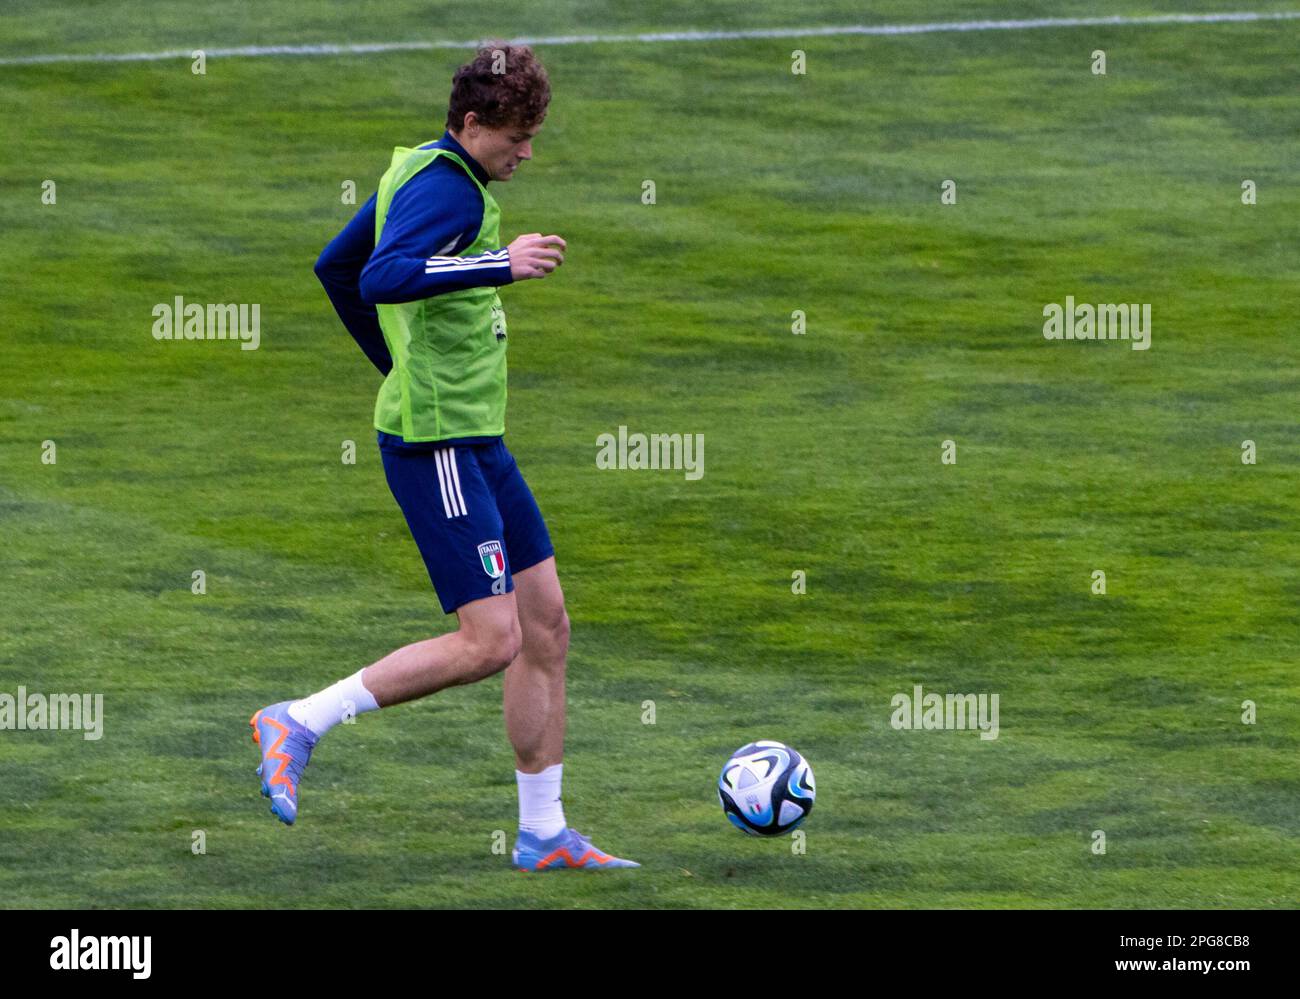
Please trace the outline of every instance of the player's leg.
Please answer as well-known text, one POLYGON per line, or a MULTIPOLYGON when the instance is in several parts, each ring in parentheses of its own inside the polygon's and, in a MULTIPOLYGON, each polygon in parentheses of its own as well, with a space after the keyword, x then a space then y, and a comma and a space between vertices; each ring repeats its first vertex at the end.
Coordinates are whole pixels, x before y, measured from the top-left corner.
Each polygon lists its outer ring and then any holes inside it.
POLYGON ((299 780, 320 737, 334 725, 357 714, 423 697, 451 686, 473 683, 506 669, 522 644, 513 593, 482 598, 459 608, 460 630, 400 648, 372 665, 318 693, 298 701, 284 701, 258 711, 250 721, 254 739, 262 748, 262 762, 256 771, 262 778, 262 794, 272 799, 272 812, 288 825, 296 821, 299 780))
POLYGON ((520 811, 520 832, 511 858, 519 870, 540 871, 568 868, 611 868, 640 866, 601 851, 566 823, 561 797, 563 748, 566 722, 565 681, 569 623, 549 535, 536 502, 503 443, 492 458, 498 507, 502 516, 522 636, 521 652, 504 674, 503 702, 507 733, 515 752, 520 811))
POLYGON ((514 750, 519 801, 519 830, 547 842, 567 829, 561 797, 563 747, 565 724, 565 673, 569 626, 553 556, 514 575, 515 593, 520 615, 521 630, 526 637, 520 654, 502 676, 505 729, 514 750))
POLYGON ((289 825, 296 821, 299 780, 317 742, 334 725, 356 715, 431 694, 446 687, 474 682, 507 668, 523 643, 513 593, 509 591, 500 515, 472 448, 448 448, 420 451, 384 448, 385 473, 421 552, 445 612, 457 612, 461 627, 455 632, 408 645, 311 696, 295 701, 283 701, 258 711, 251 720, 254 741, 261 746, 262 793, 272 799, 272 812, 289 825))
POLYGON ((520 626, 516 609, 516 592, 480 598, 457 609, 460 627, 457 631, 408 645, 391 653, 361 672, 362 683, 373 695, 379 707, 385 707, 426 696, 448 687, 473 683, 502 671, 516 658, 522 642, 520 626))
POLYGON ((517 769, 534 775, 562 762, 565 727, 565 676, 570 626, 553 556, 513 574, 522 641, 521 651, 504 674, 504 711, 507 734, 514 749, 517 769))
POLYGON ((456 632, 404 646, 361 672, 360 680, 381 708, 424 696, 450 686, 472 683, 505 669, 518 653, 522 639, 502 545, 503 523, 479 457, 482 448, 449 446, 432 450, 411 450, 394 446, 381 447, 386 477, 416 542, 445 613, 456 612, 460 626, 456 632))

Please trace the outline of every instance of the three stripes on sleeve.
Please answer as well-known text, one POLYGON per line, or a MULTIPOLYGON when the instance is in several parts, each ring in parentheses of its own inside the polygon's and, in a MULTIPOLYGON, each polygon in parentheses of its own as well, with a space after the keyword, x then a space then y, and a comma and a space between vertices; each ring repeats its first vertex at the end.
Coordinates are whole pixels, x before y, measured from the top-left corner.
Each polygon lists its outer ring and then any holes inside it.
POLYGON ((508 248, 503 248, 472 256, 432 256, 425 260, 425 275, 465 273, 499 268, 503 266, 509 266, 508 248))

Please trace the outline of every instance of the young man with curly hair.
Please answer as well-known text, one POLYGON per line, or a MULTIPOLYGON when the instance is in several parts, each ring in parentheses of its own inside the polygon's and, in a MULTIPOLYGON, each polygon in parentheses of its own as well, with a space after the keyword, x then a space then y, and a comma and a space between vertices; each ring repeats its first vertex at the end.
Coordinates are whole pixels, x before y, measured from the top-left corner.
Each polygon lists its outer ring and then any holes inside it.
POLYGON ((566 823, 560 795, 565 721, 565 663, 570 629, 549 534, 535 501, 504 441, 507 322, 496 287, 549 274, 562 264, 565 242, 558 235, 526 234, 500 247, 498 205, 486 188, 490 181, 508 182, 531 153, 551 99, 547 74, 529 47, 490 42, 454 74, 445 135, 417 148, 397 148, 375 194, 322 253, 315 270, 341 320, 385 378, 373 413, 387 481, 402 510, 445 612, 458 615, 459 630, 406 646, 312 696, 259 709, 250 722, 263 759, 257 771, 274 815, 290 826, 296 820, 301 776, 321 735, 346 718, 503 673, 505 726, 515 757, 521 823, 511 860, 520 870, 639 867, 598 849, 566 823))

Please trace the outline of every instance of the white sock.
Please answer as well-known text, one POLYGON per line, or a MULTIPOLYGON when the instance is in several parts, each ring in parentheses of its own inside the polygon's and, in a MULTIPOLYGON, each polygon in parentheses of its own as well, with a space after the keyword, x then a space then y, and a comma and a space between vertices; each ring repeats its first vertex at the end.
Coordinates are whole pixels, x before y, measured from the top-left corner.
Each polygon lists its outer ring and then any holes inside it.
POLYGON ((555 764, 536 774, 529 774, 516 770, 519 800, 520 829, 531 833, 544 840, 554 837, 566 828, 561 798, 562 764, 555 764))
POLYGON ((347 717, 378 709, 377 701, 362 683, 363 669, 313 695, 293 702, 288 709, 290 716, 319 736, 347 717))

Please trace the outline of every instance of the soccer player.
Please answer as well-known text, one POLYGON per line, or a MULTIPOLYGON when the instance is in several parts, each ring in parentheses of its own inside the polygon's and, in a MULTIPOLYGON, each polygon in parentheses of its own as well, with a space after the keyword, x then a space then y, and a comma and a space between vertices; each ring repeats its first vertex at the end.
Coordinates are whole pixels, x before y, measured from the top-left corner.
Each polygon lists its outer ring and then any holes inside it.
POLYGON ((496 287, 549 274, 562 264, 565 242, 558 235, 526 234, 500 247, 498 205, 486 188, 490 181, 508 182, 531 152, 551 98, 547 74, 529 47, 490 42, 454 74, 445 135, 416 149, 397 148, 375 194, 324 251, 315 269, 340 319, 384 378, 373 415, 386 477, 411 531, 445 613, 458 615, 458 631, 408 645, 309 697, 279 702, 255 712, 250 722, 263 759, 257 771, 274 815, 290 826, 297 818, 301 776, 320 737, 344 718, 426 696, 451 686, 472 683, 503 671, 505 727, 515 755, 520 821, 512 862, 523 871, 640 866, 599 850, 566 823, 560 796, 565 722, 565 661, 570 630, 549 533, 530 490, 503 441, 506 394, 506 319, 496 287))

